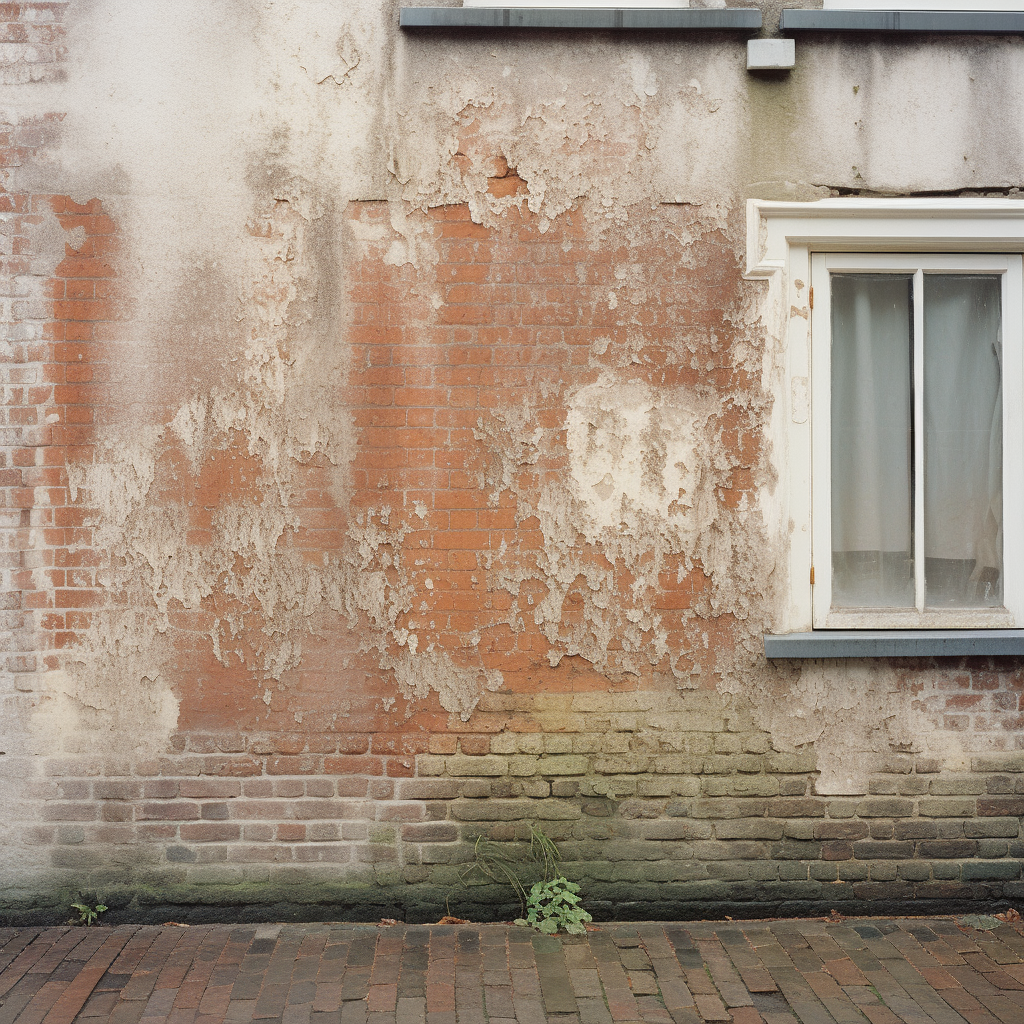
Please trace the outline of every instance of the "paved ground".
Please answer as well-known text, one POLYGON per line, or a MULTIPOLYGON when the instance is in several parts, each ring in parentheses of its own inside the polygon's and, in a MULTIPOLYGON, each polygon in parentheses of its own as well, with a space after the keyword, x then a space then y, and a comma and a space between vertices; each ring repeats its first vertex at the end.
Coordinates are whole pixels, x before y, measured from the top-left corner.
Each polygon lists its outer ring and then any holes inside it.
POLYGON ((1019 924, 985 932, 957 926, 953 919, 927 919, 603 925, 583 938, 541 936, 526 929, 494 925, 419 926, 303 925, 0 929, 0 1024, 164 1024, 240 1024, 250 1021, 287 1024, 523 1024, 608 1024, 612 1022, 814 1024, 1024 1024, 1024 928, 1019 924))

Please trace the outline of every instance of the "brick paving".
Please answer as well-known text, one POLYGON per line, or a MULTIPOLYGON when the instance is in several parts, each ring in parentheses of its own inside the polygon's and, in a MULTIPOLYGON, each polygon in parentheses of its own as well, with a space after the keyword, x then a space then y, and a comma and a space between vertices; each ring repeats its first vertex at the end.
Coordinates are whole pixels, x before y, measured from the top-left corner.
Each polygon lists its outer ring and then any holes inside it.
POLYGON ((582 937, 552 937, 505 925, 246 925, 0 928, 0 1024, 247 1024, 605 1024, 633 1022, 665 1024, 1024 1024, 1024 926, 1017 924, 981 932, 948 918, 604 924, 582 937))

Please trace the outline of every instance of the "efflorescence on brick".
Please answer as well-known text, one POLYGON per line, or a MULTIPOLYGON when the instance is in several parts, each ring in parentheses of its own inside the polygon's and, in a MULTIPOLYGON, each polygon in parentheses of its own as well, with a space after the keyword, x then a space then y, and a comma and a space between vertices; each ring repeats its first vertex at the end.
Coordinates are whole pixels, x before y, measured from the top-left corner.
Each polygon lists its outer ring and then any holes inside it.
MULTIPOLYGON (((1 456, 5 658, 1 683, 4 910, 13 920, 60 920, 72 895, 97 893, 121 920, 209 919, 218 915, 434 919, 443 912, 502 919, 516 910, 508 887, 465 884, 478 837, 518 854, 534 825, 554 839, 595 916, 632 918, 966 907, 1020 897, 1024 792, 1019 665, 990 661, 769 666, 759 645, 782 592, 780 545, 762 508, 777 479, 770 438, 772 342, 758 308, 760 285, 742 281, 743 204, 631 201, 608 209, 598 186, 573 198, 508 160, 517 142, 497 146, 507 112, 470 103, 459 110, 438 193, 333 201, 267 156, 237 232, 237 265, 192 252, 188 269, 147 271, 140 215, 111 182, 62 194, 29 190, 71 135, 64 112, 26 114, 0 127, 3 411, 1 456)), ((66 4, 4 4, 1 60, 8 85, 64 80, 66 4)), ((594 132, 572 172, 586 178, 600 163, 634 167, 631 144, 594 132)), ((348 42, 331 80, 341 90, 359 64, 348 42)), ((715 105, 686 83, 688 108, 710 118, 715 105)), ((629 133, 649 130, 630 107, 629 133)))

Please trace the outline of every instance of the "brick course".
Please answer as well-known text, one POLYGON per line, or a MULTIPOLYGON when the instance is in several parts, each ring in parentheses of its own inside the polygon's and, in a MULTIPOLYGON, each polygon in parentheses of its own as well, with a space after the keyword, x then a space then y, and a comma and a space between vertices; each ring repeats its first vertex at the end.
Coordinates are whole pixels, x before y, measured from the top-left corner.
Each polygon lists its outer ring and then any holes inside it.
MULTIPOLYGON (((145 846, 172 899, 178 885, 168 873, 173 865, 185 865, 185 881, 218 885, 222 902, 251 895, 253 881, 282 884, 294 877, 279 870, 314 863, 390 865, 388 896, 415 916, 436 890, 485 913, 489 894, 464 887, 459 878, 480 835, 516 854, 526 824, 535 823, 559 843, 565 874, 585 882, 589 900, 612 911, 626 905, 641 915, 700 914, 709 900, 749 913, 808 906, 824 899, 840 911, 882 902, 909 907, 922 900, 949 906, 1019 897, 1024 839, 1015 816, 976 817, 974 808, 957 805, 952 816, 937 815, 930 799, 816 796, 817 773, 792 760, 780 759, 785 775, 762 760, 756 772, 742 760, 725 776, 721 762, 704 759, 677 774, 673 753, 647 755, 645 771, 625 771, 597 753, 538 757, 529 776, 513 775, 490 754, 415 755, 417 773, 369 800, 344 793, 365 794, 378 776, 331 778, 320 758, 298 759, 303 775, 271 775, 272 753, 253 758, 264 774, 242 782, 225 775, 231 767, 213 758, 197 762, 194 775, 177 776, 175 759, 164 759, 154 780, 138 783, 132 764, 86 763, 93 773, 79 782, 75 760, 49 765, 61 788, 44 805, 46 819, 63 825, 35 840, 53 850, 53 865, 96 886, 105 884, 109 857, 134 857, 145 846), (730 793, 720 785, 730 779, 776 789, 781 781, 799 782, 805 796, 764 800, 730 793), (111 806, 125 809, 115 830, 99 818, 111 806), (233 865, 239 874, 223 874, 223 864, 233 865), (260 864, 272 864, 269 876, 260 875, 260 864), (127 777, 103 777, 112 770, 127 777)), ((666 709, 706 722, 721 698, 700 693, 663 700, 659 710, 645 712, 628 693, 616 699, 622 714, 629 713, 630 736, 642 746, 650 734, 645 719, 666 709)), ((1024 778, 1020 755, 1012 752, 977 759, 963 779, 1024 778)), ((871 777, 872 787, 888 778, 921 778, 947 786, 957 774, 919 773, 913 757, 871 777)), ((506 720, 530 715, 528 694, 516 702, 494 696, 506 720)), ((511 730, 498 732, 510 747, 537 734, 511 730)), ((577 700, 568 694, 561 701, 567 712, 577 700)))

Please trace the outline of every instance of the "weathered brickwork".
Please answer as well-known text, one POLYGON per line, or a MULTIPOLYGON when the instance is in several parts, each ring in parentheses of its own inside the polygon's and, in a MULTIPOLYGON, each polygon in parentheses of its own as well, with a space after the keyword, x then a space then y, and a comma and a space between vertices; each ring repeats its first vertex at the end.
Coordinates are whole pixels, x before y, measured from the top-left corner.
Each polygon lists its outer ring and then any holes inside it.
MULTIPOLYGON (((537 198, 543 185, 494 141, 500 114, 469 104, 453 121, 445 165, 464 191, 414 202, 384 188, 336 201, 262 152, 233 237, 238 260, 197 249, 165 268, 146 213, 162 196, 111 183, 47 191, 73 127, 61 111, 10 116, 0 128, 2 602, 0 912, 18 920, 61 920, 72 897, 96 893, 118 919, 437 917, 446 911, 499 920, 513 913, 512 892, 468 872, 478 838, 518 858, 534 826, 553 838, 595 917, 690 917, 986 906, 1024 896, 1024 668, 1008 658, 770 665, 760 646, 788 582, 765 508, 779 475, 771 443, 773 342, 762 311, 763 284, 743 280, 743 202, 603 198, 597 186, 554 211, 537 198)), ((23 92, 65 81, 65 4, 0 4, 3 81, 23 92)), ((596 133, 587 144, 622 178, 638 175, 628 143, 596 133)), ((678 87, 703 117, 715 112, 683 76, 678 87)))
POLYGON ((406 737, 346 736, 333 753, 273 754, 272 745, 236 737, 192 736, 181 755, 119 763, 101 758, 51 759, 31 795, 44 802, 44 823, 33 827, 29 841, 50 850, 56 872, 102 893, 132 893, 125 871, 148 893, 132 913, 169 902, 262 903, 293 905, 290 912, 325 917, 388 904, 414 917, 430 917, 442 904, 484 917, 511 912, 509 892, 463 879, 480 835, 516 856, 533 823, 559 843, 567 875, 585 881, 589 903, 600 916, 701 916, 709 905, 743 914, 880 906, 959 905, 1020 898, 1024 759, 1018 752, 975 756, 962 772, 942 771, 934 758, 895 753, 873 773, 864 795, 824 796, 816 792, 815 754, 774 752, 767 736, 729 702, 705 693, 673 698, 625 694, 612 697, 579 695, 488 696, 480 713, 494 731, 406 737), (411 753, 389 757, 395 746, 411 753))
MULTIPOLYGON (((66 375, 64 341, 75 340, 77 322, 95 318, 76 315, 67 302, 96 298, 97 265, 92 241, 57 266, 55 238, 70 227, 69 217, 93 212, 68 203, 67 197, 19 193, 13 189, 15 174, 31 156, 52 144, 59 114, 14 115, 7 110, 0 129, 0 285, 2 289, 0 327, 4 384, 2 463, 3 503, 3 575, 6 672, 16 675, 41 668, 48 653, 67 644, 65 609, 76 607, 68 591, 67 572, 77 567, 69 552, 65 460, 78 420, 65 384, 82 378, 66 375), (66 338, 64 319, 76 320, 66 338)), ((61 77, 63 3, 0 5, 0 77, 5 85, 55 82, 61 77)))
MULTIPOLYGON (((0 82, 7 86, 59 82, 63 80, 62 60, 65 55, 63 17, 68 4, 64 0, 55 2, 5 3, 0 6, 0 82)), ((32 148, 39 143, 23 135, 12 142, 15 148, 32 148)), ((5 162, 6 167, 12 166, 11 162, 5 162)))

